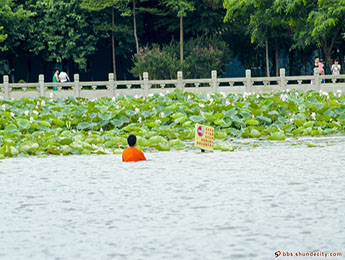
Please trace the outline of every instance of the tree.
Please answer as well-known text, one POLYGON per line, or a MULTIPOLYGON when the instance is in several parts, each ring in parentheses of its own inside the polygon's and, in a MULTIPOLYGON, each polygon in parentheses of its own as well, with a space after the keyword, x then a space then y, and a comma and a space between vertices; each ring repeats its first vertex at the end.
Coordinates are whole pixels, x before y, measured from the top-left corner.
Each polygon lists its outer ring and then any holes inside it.
POLYGON ((48 61, 52 61, 60 63, 66 60, 69 68, 72 61, 77 64, 82 68, 86 67, 87 57, 95 52, 97 43, 99 38, 97 35, 98 30, 97 26, 101 24, 99 17, 92 15, 87 11, 80 8, 81 0, 72 0, 67 2, 59 1, 53 1, 39 0, 37 1, 28 1, 27 4, 35 14, 32 20, 34 25, 27 37, 28 41, 24 44, 28 50, 35 55, 43 55, 44 59, 48 61))
POLYGON ((112 15, 111 16, 111 25, 112 53, 112 61, 113 67, 114 79, 117 80, 116 65, 116 55, 115 34, 116 29, 115 18, 115 10, 119 11, 121 14, 121 16, 126 16, 130 15, 130 9, 128 8, 128 4, 130 0, 82 0, 81 7, 87 9, 91 11, 100 11, 109 8, 111 8, 112 15))
POLYGON ((180 59, 181 65, 183 62, 183 19, 187 14, 187 12, 190 12, 195 10, 194 3, 195 5, 194 1, 186 0, 164 0, 163 3, 174 12, 176 13, 179 18, 180 22, 180 59))
MULTIPOLYGON (((330 68, 332 64, 332 52, 333 52, 338 39, 341 38, 341 33, 345 31, 345 0, 316 0, 312 1, 292 0, 277 0, 275 4, 277 11, 283 14, 289 22, 290 27, 294 30, 294 39, 295 41, 294 48, 304 48, 312 44, 315 44, 322 48, 328 64, 330 68)), ((340 39, 340 45, 344 45, 344 41, 340 39)))
POLYGON ((250 35, 252 43, 256 43, 260 47, 265 46, 267 76, 270 77, 269 54, 269 42, 273 42, 275 46, 275 52, 276 76, 279 69, 278 65, 279 43, 290 37, 286 33, 287 25, 273 7, 274 0, 224 0, 224 6, 227 10, 227 12, 224 20, 235 23, 242 19, 250 21, 247 26, 247 34, 250 35))
POLYGON ((15 47, 19 45, 21 40, 25 40, 26 31, 27 31, 30 24, 29 18, 33 16, 32 12, 24 10, 22 5, 15 4, 9 0, 0 0, 0 23, 1 27, 4 32, 1 36, 2 41, 6 39, 5 45, 4 43, 3 46, 0 46, 0 50, 4 52, 7 51, 13 51, 15 47))

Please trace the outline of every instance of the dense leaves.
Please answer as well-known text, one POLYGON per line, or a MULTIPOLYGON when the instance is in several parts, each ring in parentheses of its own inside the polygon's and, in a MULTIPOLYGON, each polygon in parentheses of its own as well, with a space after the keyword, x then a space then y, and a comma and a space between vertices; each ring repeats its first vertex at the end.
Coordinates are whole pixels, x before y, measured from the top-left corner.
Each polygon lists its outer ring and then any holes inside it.
POLYGON ((22 155, 98 154, 120 153, 126 145, 126 137, 130 134, 136 134, 138 138, 138 146, 142 149, 154 149, 162 151, 173 149, 184 149, 191 146, 191 142, 194 137, 195 122, 215 127, 216 149, 223 150, 234 150, 232 146, 228 145, 225 140, 231 138, 257 138, 280 141, 293 136, 316 136, 343 133, 345 125, 345 96, 337 93, 291 91, 277 94, 252 94, 236 95, 183 93, 179 91, 165 94, 158 94, 148 97, 129 97, 119 96, 115 98, 104 98, 92 101, 81 98, 75 99, 60 99, 54 100, 44 99, 0 100, 0 157, 8 157, 22 155))

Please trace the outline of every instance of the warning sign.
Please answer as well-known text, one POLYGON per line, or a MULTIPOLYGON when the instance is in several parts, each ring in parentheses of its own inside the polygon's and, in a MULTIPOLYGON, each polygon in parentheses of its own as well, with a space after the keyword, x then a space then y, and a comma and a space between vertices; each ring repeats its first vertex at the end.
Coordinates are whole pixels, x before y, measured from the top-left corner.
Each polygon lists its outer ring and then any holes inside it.
POLYGON ((214 128, 209 126, 199 125, 201 124, 196 124, 195 129, 195 147, 196 147, 207 150, 213 150, 214 144, 214 128))

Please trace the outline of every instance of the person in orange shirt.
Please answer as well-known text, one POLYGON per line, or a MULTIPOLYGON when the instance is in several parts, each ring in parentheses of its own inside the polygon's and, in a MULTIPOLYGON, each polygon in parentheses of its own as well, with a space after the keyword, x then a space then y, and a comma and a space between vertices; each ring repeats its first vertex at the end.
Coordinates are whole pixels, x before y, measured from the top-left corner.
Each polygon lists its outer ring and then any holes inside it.
POLYGON ((122 154, 122 161, 125 162, 135 162, 143 160, 147 160, 146 159, 143 152, 135 147, 136 145, 136 136, 134 135, 129 135, 127 139, 127 140, 129 147, 130 148, 125 149, 122 154))

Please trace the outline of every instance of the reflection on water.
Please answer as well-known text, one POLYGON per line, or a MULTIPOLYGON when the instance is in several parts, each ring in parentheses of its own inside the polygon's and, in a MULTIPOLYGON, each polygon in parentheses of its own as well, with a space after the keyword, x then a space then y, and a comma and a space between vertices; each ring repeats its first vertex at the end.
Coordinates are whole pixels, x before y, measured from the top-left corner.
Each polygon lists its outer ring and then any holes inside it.
POLYGON ((315 141, 325 144, 332 140, 332 146, 326 145, 322 148, 309 148, 305 145, 295 146, 285 143, 262 144, 259 148, 229 152, 198 153, 194 151, 162 152, 145 154, 150 161, 135 163, 121 163, 121 155, 53 157, 45 158, 17 158, 4 160, 0 164, 0 181, 1 187, 0 206, 1 210, 0 233, 0 259, 199 259, 274 259, 274 251, 332 251, 341 252, 345 247, 344 217, 345 193, 344 163, 345 137, 319 138, 315 141))

